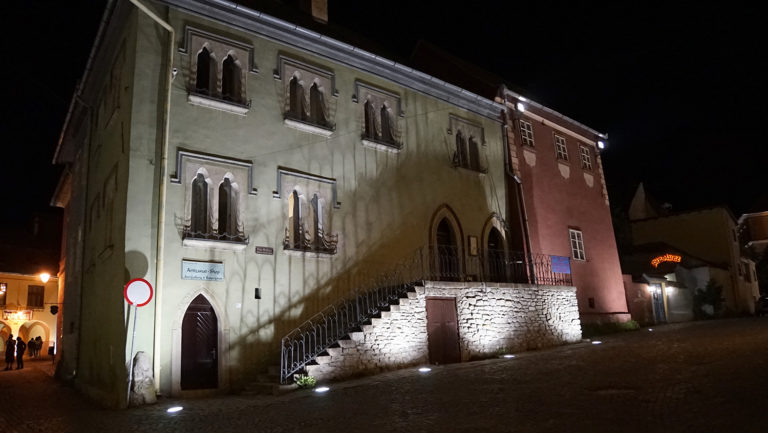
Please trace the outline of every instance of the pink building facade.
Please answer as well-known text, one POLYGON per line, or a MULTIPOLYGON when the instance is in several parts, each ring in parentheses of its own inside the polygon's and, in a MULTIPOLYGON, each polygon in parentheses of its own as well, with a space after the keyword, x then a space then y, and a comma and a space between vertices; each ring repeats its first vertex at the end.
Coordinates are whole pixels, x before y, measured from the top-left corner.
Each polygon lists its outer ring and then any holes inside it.
POLYGON ((581 320, 586 323, 599 323, 625 321, 630 319, 627 307, 600 153, 607 143, 607 136, 506 89, 502 88, 500 96, 507 108, 506 131, 509 161, 508 166, 510 202, 518 204, 521 216, 520 229, 527 239, 525 247, 530 253, 570 258, 570 269, 577 296, 581 320))

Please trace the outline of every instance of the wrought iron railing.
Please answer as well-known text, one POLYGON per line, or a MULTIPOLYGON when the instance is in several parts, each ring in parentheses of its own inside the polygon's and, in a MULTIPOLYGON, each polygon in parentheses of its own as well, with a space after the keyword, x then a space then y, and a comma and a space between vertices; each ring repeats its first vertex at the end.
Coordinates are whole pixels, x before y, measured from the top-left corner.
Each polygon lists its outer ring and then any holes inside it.
POLYGON ((553 272, 550 256, 536 254, 528 260, 523 253, 494 250, 484 250, 475 255, 464 255, 460 248, 449 246, 434 246, 419 249, 402 261, 394 265, 389 272, 382 273, 377 277, 354 285, 356 289, 353 296, 325 308, 281 339, 280 383, 286 383, 293 374, 303 368, 329 347, 377 315, 424 281, 477 281, 556 285, 571 285, 570 274, 553 272))
POLYGON ((211 230, 210 232, 206 232, 192 231, 190 226, 184 226, 182 230, 182 239, 208 240, 213 241, 220 241, 238 243, 248 243, 249 238, 243 232, 239 231, 233 234, 225 233, 219 233, 215 230, 211 230))
POLYGON ((326 235, 322 229, 318 229, 314 237, 302 226, 299 226, 297 232, 292 237, 289 228, 286 228, 283 242, 283 248, 287 250, 291 250, 311 252, 316 252, 328 254, 336 254, 338 242, 338 234, 330 235, 326 235))

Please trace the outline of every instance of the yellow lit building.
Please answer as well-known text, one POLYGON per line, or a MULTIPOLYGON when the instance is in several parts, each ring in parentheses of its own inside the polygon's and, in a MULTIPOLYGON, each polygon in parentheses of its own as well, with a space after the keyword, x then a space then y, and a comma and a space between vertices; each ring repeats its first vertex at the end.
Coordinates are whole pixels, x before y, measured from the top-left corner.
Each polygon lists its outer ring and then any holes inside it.
POLYGON ((25 274, 6 272, 0 272, 0 308, 2 312, 0 319, 0 350, 5 351, 5 342, 11 333, 15 338, 20 335, 25 342, 40 335, 43 342, 41 353, 47 355, 49 346, 55 346, 57 333, 56 320, 56 315, 52 314, 50 307, 58 303, 58 279, 49 275, 46 279, 40 274, 25 274))

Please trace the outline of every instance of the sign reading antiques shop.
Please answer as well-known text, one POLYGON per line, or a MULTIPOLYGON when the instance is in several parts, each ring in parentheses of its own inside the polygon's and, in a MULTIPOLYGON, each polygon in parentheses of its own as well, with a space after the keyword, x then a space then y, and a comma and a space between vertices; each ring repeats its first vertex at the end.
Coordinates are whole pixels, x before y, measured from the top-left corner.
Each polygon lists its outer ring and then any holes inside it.
POLYGON ((216 281, 224 281, 224 264, 222 263, 203 262, 182 260, 182 279, 191 280, 216 281))

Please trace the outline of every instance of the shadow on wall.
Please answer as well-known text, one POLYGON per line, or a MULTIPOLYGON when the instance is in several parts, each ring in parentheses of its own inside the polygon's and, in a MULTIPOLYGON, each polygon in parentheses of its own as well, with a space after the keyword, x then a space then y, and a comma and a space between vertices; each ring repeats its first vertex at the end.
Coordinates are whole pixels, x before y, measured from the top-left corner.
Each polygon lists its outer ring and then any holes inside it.
MULTIPOLYGON (((419 148, 403 156, 371 151, 354 152, 355 190, 344 192, 345 219, 330 220, 332 231, 342 234, 344 244, 356 254, 347 256, 343 245, 328 269, 329 279, 317 282, 321 275, 320 259, 307 256, 278 260, 283 248, 277 247, 269 268, 256 270, 260 273, 271 271, 272 284, 287 275, 291 278, 300 274, 300 281, 288 281, 288 294, 275 294, 274 315, 263 319, 257 311, 241 318, 242 323, 251 324, 240 337, 230 340, 231 362, 233 366, 244 365, 240 372, 245 380, 253 379, 258 373, 241 362, 248 360, 262 366, 278 365, 282 337, 324 308, 352 295, 355 289, 367 289, 375 277, 392 270, 397 262, 404 259, 429 242, 428 231, 433 213, 443 203, 454 205, 466 233, 481 234, 485 221, 492 212, 504 215, 504 209, 491 209, 491 202, 500 207, 499 194, 504 194, 504 185, 494 185, 492 177, 469 173, 451 167, 452 146, 446 142, 446 154, 421 154, 419 148), (294 297, 294 288, 298 288, 300 296, 294 297), (475 220, 477 227, 467 224, 475 220), (488 200, 488 189, 493 200, 488 200)), ((282 245, 282 232, 274 238, 275 245, 282 245)), ((239 382, 233 375, 232 385, 239 382)), ((243 276, 247 270, 240 269, 243 276)))

